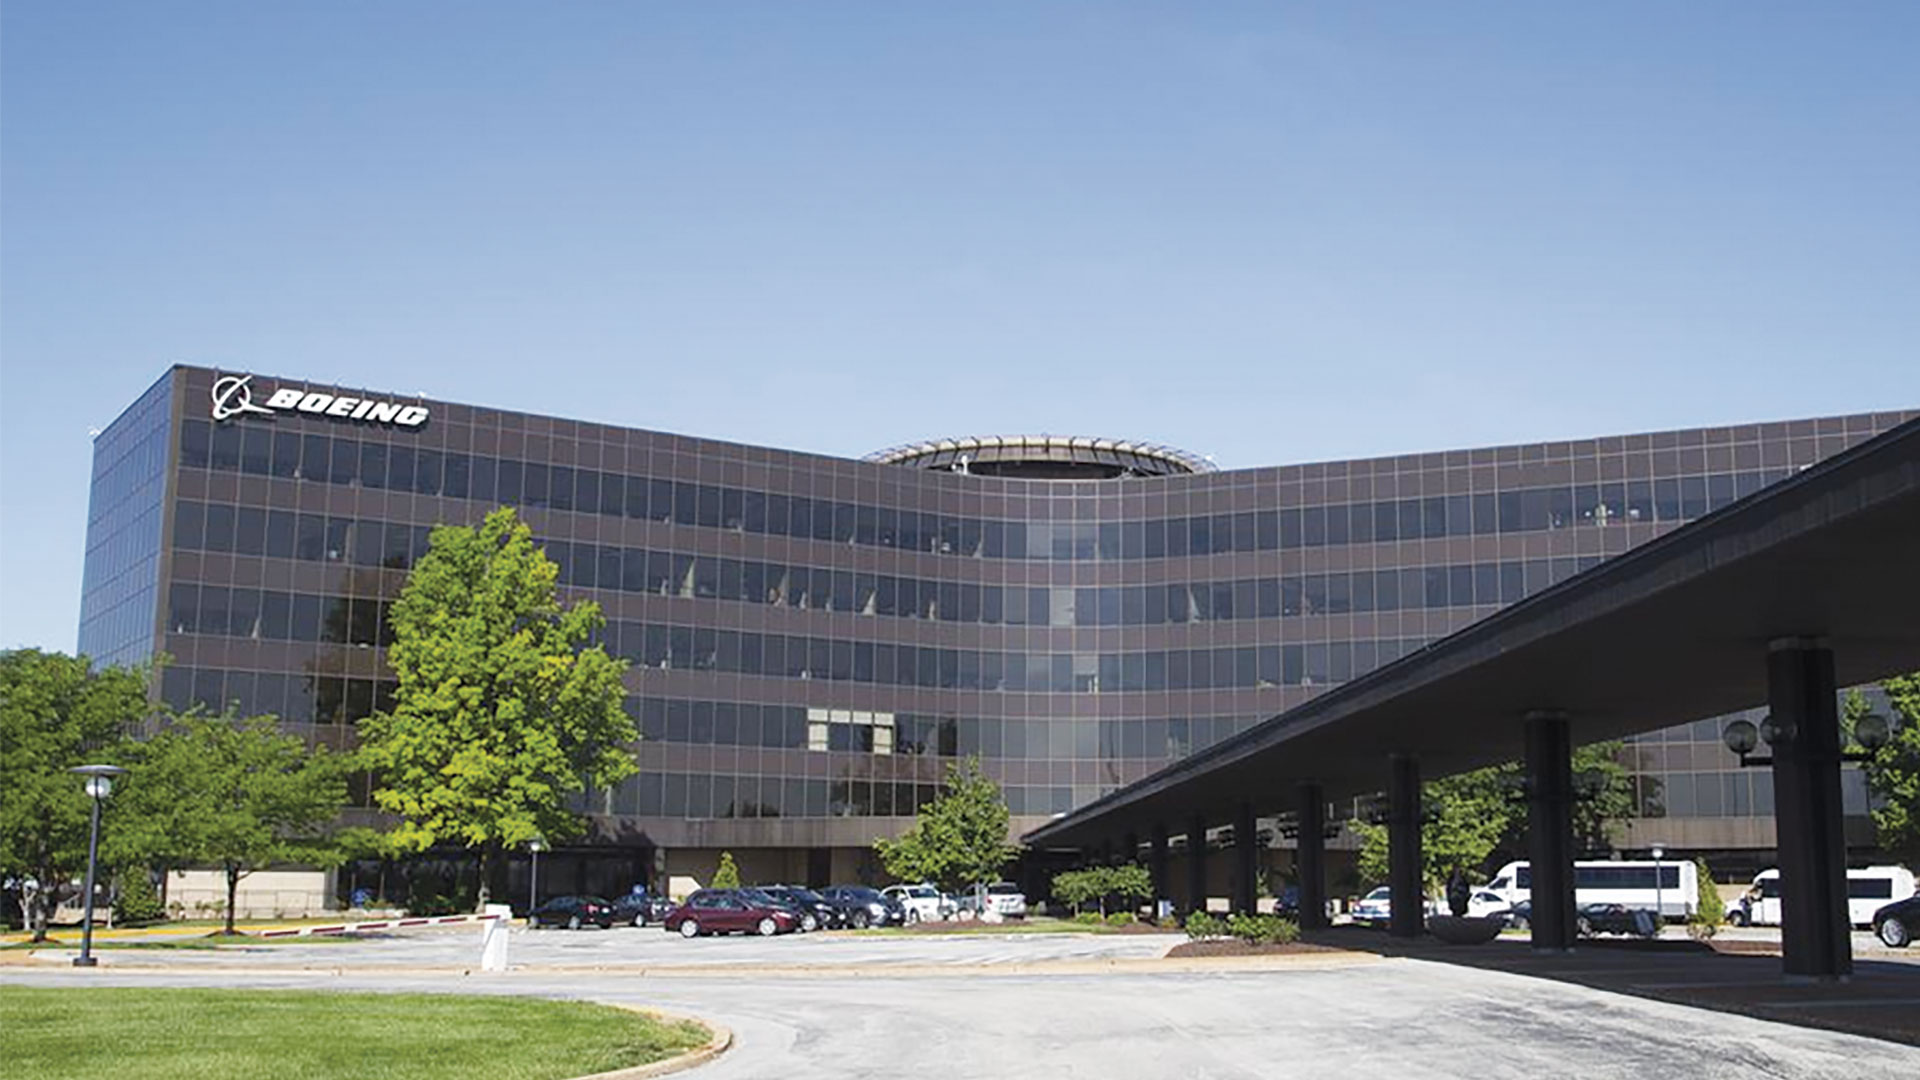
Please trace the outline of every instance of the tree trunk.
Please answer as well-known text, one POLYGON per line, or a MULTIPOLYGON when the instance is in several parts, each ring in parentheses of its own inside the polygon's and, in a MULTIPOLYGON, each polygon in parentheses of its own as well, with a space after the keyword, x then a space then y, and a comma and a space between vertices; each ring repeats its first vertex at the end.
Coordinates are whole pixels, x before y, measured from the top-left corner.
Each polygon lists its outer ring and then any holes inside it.
POLYGON ((228 936, 235 935, 235 911, 237 895, 237 885, 240 875, 238 866, 232 863, 226 863, 225 868, 227 891, 224 932, 228 936))
MULTIPOLYGON (((32 943, 39 944, 49 940, 48 929, 51 912, 51 899, 56 893, 42 884, 29 891, 23 884, 22 891, 27 916, 32 932, 32 943)), ((45 881, 45 876, 39 876, 36 880, 45 881)))
POLYGON ((478 856, 478 878, 476 892, 476 913, 483 913, 490 900, 490 877, 494 861, 495 846, 491 841, 480 845, 478 856))

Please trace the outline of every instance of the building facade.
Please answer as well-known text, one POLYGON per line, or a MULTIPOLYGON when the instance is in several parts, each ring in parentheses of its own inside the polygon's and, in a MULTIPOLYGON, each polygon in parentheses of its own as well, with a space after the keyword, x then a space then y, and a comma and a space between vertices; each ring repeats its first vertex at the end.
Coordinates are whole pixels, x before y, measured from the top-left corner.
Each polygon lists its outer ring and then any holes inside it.
MULTIPOLYGON (((628 661, 628 705, 642 734, 636 778, 583 799, 593 838, 550 861, 556 886, 622 892, 631 879, 698 878, 724 848, 754 877, 819 882, 877 875, 871 841, 903 831, 955 758, 975 754, 1004 791, 1019 830, 1071 809, 1915 415, 1907 411, 1228 471, 1171 448, 1097 440, 975 439, 923 444, 852 460, 236 373, 174 367, 96 439, 79 648, 102 663, 169 654, 158 691, 172 705, 237 703, 317 742, 350 746, 357 722, 389 698, 386 613, 436 523, 473 523, 496 505, 515 505, 559 568, 564 593, 596 599, 609 620, 602 644, 628 661)), ((1626 843, 1762 854, 1772 845, 1770 775, 1737 768, 1712 717, 1630 743, 1637 813, 1626 843)), ((1865 813, 1864 788, 1852 783, 1852 811, 1865 813)))

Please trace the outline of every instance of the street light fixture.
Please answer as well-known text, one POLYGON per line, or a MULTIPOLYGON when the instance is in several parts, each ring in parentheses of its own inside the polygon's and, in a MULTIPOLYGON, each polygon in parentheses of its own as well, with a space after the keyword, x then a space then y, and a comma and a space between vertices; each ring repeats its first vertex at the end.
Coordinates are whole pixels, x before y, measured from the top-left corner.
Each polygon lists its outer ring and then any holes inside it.
POLYGON ((1650 850, 1654 864, 1656 907, 1654 925, 1656 938, 1664 922, 1663 881, 1663 873, 1661 861, 1665 853, 1663 845, 1655 843, 1650 850))
POLYGON ((537 837, 529 841, 529 849, 531 856, 528 913, 531 921, 533 910, 537 905, 538 863, 539 855, 545 848, 544 841, 537 837))
MULTIPOLYGON (((1774 758, 1751 756, 1761 740, 1776 750, 1784 744, 1792 743, 1798 736, 1797 726, 1790 720, 1780 720, 1769 714, 1757 725, 1745 719, 1732 721, 1723 730, 1723 740, 1728 749, 1739 756, 1741 767, 1771 766, 1774 758)), ((1862 763, 1873 760, 1877 751, 1886 745, 1891 736, 1891 725, 1884 715, 1869 712, 1854 723, 1853 738, 1863 749, 1859 752, 1842 752, 1840 761, 1862 763)))
POLYGON ((84 788, 91 801, 90 832, 84 906, 82 951, 80 956, 74 959, 73 965, 77 967, 97 967, 97 960, 92 956, 91 946, 97 867, 101 801, 111 793, 111 777, 124 774, 127 770, 118 766, 103 764, 93 764, 70 768, 70 772, 80 775, 84 778, 84 788))

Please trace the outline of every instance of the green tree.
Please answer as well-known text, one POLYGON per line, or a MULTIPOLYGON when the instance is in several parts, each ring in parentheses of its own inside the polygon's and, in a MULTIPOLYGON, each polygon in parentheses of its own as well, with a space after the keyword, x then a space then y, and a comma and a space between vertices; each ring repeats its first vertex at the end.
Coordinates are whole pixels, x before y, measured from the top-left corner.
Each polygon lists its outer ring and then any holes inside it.
POLYGON ((978 882, 991 882, 1019 850, 1007 841, 1010 815, 998 786, 985 775, 976 756, 950 764, 943 791, 919 813, 913 826, 898 839, 878 839, 874 846, 888 874, 905 881, 930 881, 949 889, 959 889, 978 882))
POLYGON ((736 864, 731 852, 723 850, 710 887, 717 889, 737 889, 742 887, 742 881, 736 864))
MULTIPOLYGON (((149 716, 147 672, 137 669, 109 668, 94 671, 86 658, 28 649, 0 652, 0 877, 15 882, 35 942, 46 940, 47 925, 62 886, 85 873, 91 804, 78 777, 68 772, 70 767, 120 756, 124 730, 149 716)), ((111 799, 103 810, 117 820, 111 799)), ((116 783, 116 794, 130 786, 116 783)))
POLYGON ((272 716, 241 717, 231 709, 213 717, 194 711, 179 716, 151 738, 131 748, 131 771, 112 846, 117 863, 141 866, 207 864, 220 868, 226 884, 225 932, 234 933, 238 882, 253 872, 275 863, 336 865, 342 854, 327 831, 347 801, 346 773, 354 766, 351 755, 334 754, 281 731, 272 716))
MULTIPOLYGON (((1506 763, 1430 781, 1423 786, 1423 880, 1428 888, 1438 888, 1456 865, 1477 876, 1495 851, 1525 850, 1528 825, 1528 806, 1520 795, 1522 771, 1517 763, 1506 763)), ((1570 758, 1577 794, 1571 813, 1575 847, 1589 851, 1611 848, 1621 821, 1632 814, 1632 789, 1627 770, 1619 760, 1623 744, 1613 740, 1575 748, 1570 758)), ((1359 821, 1354 827, 1363 841, 1357 862, 1363 887, 1384 882, 1388 876, 1388 830, 1382 825, 1359 821)))
MULTIPOLYGON (((1872 809, 1879 845, 1898 860, 1910 864, 1920 862, 1920 672, 1886 679, 1883 686, 1895 715, 1888 718, 1892 729, 1888 743, 1877 751, 1865 769, 1869 789, 1874 797, 1872 809)), ((1854 713, 1854 694, 1850 693, 1845 713, 1854 713)), ((1865 699, 1860 700, 1858 714, 1867 712, 1865 699)), ((1849 716, 1848 733, 1859 716, 1849 716)))
POLYGON ((1696 870, 1699 898, 1697 908, 1690 922, 1699 926, 1716 927, 1724 920, 1726 912, 1725 904, 1713 880, 1711 870, 1705 858, 1696 858, 1696 870))
POLYGON ((528 528, 509 507, 490 512, 479 527, 445 526, 433 530, 429 550, 412 572, 392 611, 393 637, 387 660, 398 679, 393 708, 362 721, 363 753, 377 779, 376 804, 401 819, 387 840, 396 855, 454 843, 479 855, 479 904, 488 902, 492 867, 504 849, 522 846, 536 837, 565 840, 583 832, 582 818, 566 806, 567 797, 590 786, 607 787, 637 771, 629 745, 639 738, 622 705, 624 663, 589 642, 606 622, 597 605, 586 600, 563 606, 556 597, 557 567, 533 542, 528 528))

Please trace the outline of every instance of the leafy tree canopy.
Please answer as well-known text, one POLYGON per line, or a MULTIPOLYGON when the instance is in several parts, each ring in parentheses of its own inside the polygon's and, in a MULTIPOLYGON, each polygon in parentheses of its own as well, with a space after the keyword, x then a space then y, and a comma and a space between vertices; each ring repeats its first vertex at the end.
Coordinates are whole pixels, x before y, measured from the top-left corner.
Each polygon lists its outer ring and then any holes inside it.
POLYGON ((346 776, 354 760, 280 731, 274 716, 242 717, 230 709, 225 715, 209 716, 195 710, 181 715, 148 740, 129 747, 130 769, 111 832, 103 844, 120 865, 159 866, 210 864, 221 868, 227 885, 226 931, 233 932, 238 881, 254 871, 274 863, 336 864, 343 855, 327 832, 347 800, 346 776))
POLYGON ((588 600, 562 606, 555 593, 557 567, 532 541, 530 530, 510 508, 499 508, 478 527, 444 526, 433 530, 429 551, 415 567, 393 609, 393 636, 387 659, 398 680, 392 709, 362 722, 363 751, 377 778, 376 804, 401 819, 388 841, 394 852, 413 852, 448 843, 476 849, 481 858, 481 904, 486 902, 490 861, 501 850, 539 838, 566 839, 582 832, 582 819, 565 805, 567 797, 590 786, 607 787, 637 771, 628 746, 639 737, 622 707, 624 663, 589 642, 605 623, 598 606, 588 600))
POLYGON ((1112 866, 1096 866, 1067 871, 1055 875, 1052 881, 1052 890, 1054 897, 1070 904, 1077 910, 1084 905, 1095 902, 1104 918, 1107 899, 1116 897, 1124 901, 1139 901, 1150 897, 1153 893, 1150 872, 1143 866, 1131 863, 1112 866))
POLYGON ((995 881, 1003 868, 1019 851, 1007 841, 1010 815, 998 786, 985 775, 976 756, 950 764, 943 791, 919 813, 914 825, 898 839, 879 839, 874 845, 888 873, 901 880, 934 882, 947 889, 959 889, 975 883, 995 881))
POLYGON ((56 888, 85 872, 91 807, 79 778, 67 771, 74 766, 119 759, 125 729, 144 721, 150 712, 145 670, 110 668, 94 671, 86 658, 25 649, 0 653, 0 877, 40 885, 22 898, 36 940, 44 940, 56 888))
MULTIPOLYGON (((1872 813, 1881 847, 1900 861, 1910 864, 1920 863, 1920 672, 1888 679, 1882 684, 1895 715, 1887 719, 1895 722, 1888 744, 1878 750, 1865 769, 1869 788, 1874 797, 1872 813)), ((1857 695, 1849 694, 1847 712, 1854 723, 1867 709, 1863 698, 1857 708, 1853 705, 1857 695)))
MULTIPOLYGON (((1527 805, 1519 796, 1521 767, 1513 762, 1437 779, 1423 785, 1424 822, 1422 830, 1423 877, 1428 888, 1437 888, 1455 866, 1465 868, 1471 876, 1482 872, 1496 851, 1525 852, 1528 823, 1527 805)), ((1619 822, 1632 813, 1631 781, 1619 760, 1622 743, 1604 742, 1576 748, 1572 754, 1572 771, 1579 794, 1572 809, 1575 846, 1592 852, 1610 847, 1619 822)), ((1354 826, 1363 841, 1357 864, 1363 884, 1382 883, 1388 878, 1388 831, 1385 826, 1359 821, 1354 826)))

